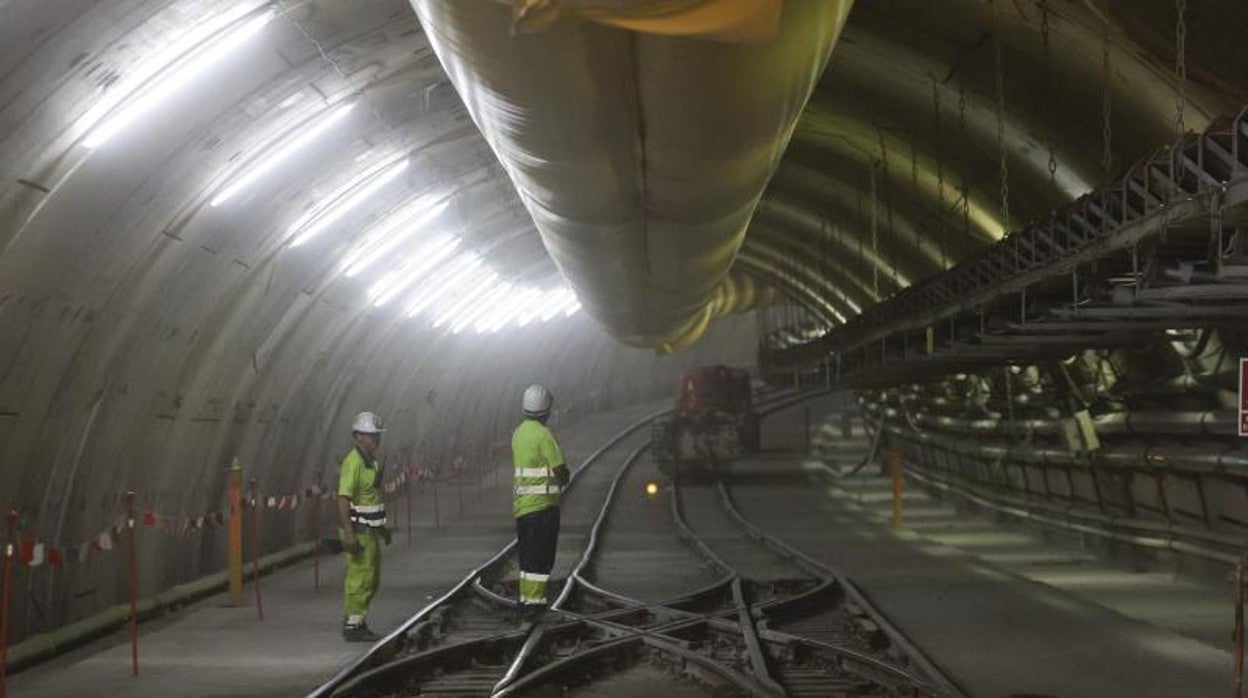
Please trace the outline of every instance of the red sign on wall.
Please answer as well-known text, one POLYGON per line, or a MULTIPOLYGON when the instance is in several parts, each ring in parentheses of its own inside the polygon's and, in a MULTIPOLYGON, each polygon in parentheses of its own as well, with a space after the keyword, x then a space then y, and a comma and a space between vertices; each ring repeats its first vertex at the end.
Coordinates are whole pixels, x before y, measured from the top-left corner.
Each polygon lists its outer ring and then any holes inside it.
POLYGON ((1241 437, 1248 436, 1248 391, 1245 390, 1248 385, 1248 358, 1240 358, 1239 385, 1239 425, 1238 432, 1241 437))

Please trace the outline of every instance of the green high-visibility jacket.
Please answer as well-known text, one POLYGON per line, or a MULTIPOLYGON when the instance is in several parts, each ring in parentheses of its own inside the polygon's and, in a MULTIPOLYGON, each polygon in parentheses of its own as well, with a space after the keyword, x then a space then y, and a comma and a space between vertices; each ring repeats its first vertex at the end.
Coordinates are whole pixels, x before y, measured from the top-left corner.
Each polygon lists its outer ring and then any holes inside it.
POLYGON ((534 419, 526 419, 513 431, 512 448, 514 468, 514 486, 513 513, 516 518, 551 507, 559 505, 561 488, 554 469, 565 464, 564 457, 552 432, 540 422, 534 419))
POLYGON ((341 462, 338 493, 350 500, 350 517, 353 523, 376 528, 386 524, 385 507, 381 492, 383 476, 382 464, 375 459, 370 463, 366 463, 365 458, 358 448, 354 448, 341 462))

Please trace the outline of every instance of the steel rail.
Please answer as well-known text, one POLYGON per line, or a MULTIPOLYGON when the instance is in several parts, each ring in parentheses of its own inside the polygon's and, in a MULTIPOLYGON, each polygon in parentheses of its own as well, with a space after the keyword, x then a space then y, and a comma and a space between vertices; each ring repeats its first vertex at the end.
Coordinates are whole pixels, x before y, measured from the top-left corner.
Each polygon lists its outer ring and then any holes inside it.
MULTIPOLYGON (((447 592, 419 610, 387 635, 372 646, 362 655, 341 669, 330 679, 307 694, 308 698, 325 698, 332 695, 353 676, 377 665, 388 663, 405 645, 408 632, 428 617, 434 610, 451 602, 472 586, 474 582, 514 550, 517 542, 515 538, 483 563, 472 570, 447 592)), ((580 474, 595 463, 606 452, 656 419, 668 414, 671 410, 660 410, 646 416, 613 435, 607 442, 586 457, 570 475, 568 490, 580 479, 580 474)))
POLYGON ((841 572, 812 558, 784 541, 763 531, 741 514, 736 507, 726 486, 720 481, 719 485, 722 499, 728 512, 743 529, 751 532, 757 539, 813 569, 818 570, 837 582, 857 605, 864 610, 889 638, 891 642, 913 662, 945 693, 954 698, 963 698, 968 694, 919 650, 896 626, 891 620, 870 601, 869 597, 841 572))

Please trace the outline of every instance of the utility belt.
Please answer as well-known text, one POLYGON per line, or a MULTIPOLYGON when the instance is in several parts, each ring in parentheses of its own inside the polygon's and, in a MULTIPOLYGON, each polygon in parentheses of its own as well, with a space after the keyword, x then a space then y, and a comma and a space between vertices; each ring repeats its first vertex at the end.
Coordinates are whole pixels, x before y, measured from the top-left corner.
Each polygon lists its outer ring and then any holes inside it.
POLYGON ((357 527, 372 528, 379 528, 385 526, 387 522, 384 503, 375 505, 352 505, 349 509, 349 518, 352 524, 357 527))

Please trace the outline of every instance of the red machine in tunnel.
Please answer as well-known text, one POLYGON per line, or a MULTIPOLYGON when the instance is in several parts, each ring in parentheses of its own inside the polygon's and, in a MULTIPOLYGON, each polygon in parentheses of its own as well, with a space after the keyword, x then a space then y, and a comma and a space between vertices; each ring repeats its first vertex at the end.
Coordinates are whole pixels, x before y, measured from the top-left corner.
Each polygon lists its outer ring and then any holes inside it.
POLYGON ((752 389, 747 369, 715 365, 701 368, 681 376, 676 408, 669 418, 656 421, 653 428, 651 446, 654 459, 663 475, 674 476, 690 472, 711 472, 736 459, 744 452, 757 451, 760 442, 759 419, 753 408, 752 389))

